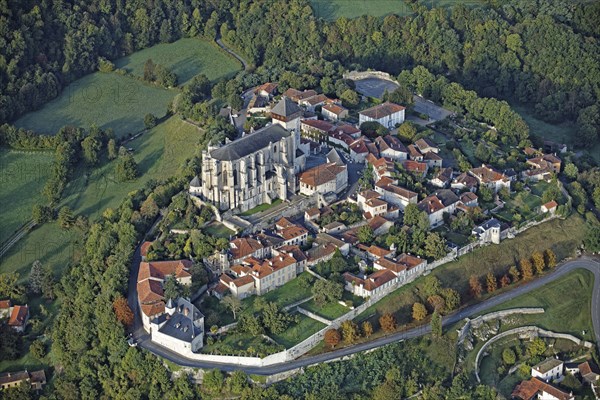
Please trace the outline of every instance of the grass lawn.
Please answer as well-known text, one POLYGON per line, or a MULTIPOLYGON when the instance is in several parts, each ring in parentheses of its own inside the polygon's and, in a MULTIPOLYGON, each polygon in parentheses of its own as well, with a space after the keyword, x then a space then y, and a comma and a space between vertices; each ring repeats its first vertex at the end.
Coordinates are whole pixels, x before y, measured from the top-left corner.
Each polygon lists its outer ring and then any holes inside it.
POLYGON ((210 224, 204 229, 205 233, 211 236, 217 237, 221 237, 229 239, 231 235, 235 235, 235 232, 228 228, 224 225, 222 223, 214 222, 210 224))
MULTIPOLYGON (((556 219, 529 229, 513 239, 506 239, 498 245, 491 245, 477 249, 473 252, 461 257, 456 261, 445 264, 435 269, 430 273, 440 279, 443 287, 451 287, 459 291, 463 297, 469 292, 468 280, 471 275, 484 276, 488 271, 492 271, 497 275, 503 274, 521 258, 530 256, 533 251, 538 250, 542 251, 551 247, 559 260, 571 255, 583 239, 585 232, 581 228, 583 221, 578 215, 574 215, 564 220, 556 219)), ((401 326, 412 323, 412 307, 413 303, 420 300, 417 294, 416 287, 423 280, 421 278, 398 289, 366 310, 355 319, 360 322, 368 318, 376 325, 378 316, 388 312, 393 313, 401 326)))
POLYGON ((276 200, 271 203, 272 204, 264 203, 240 214, 242 216, 248 216, 261 212, 268 210, 268 209, 277 205, 281 203, 283 201, 280 199, 276 199, 276 200))
MULTIPOLYGON (((268 302, 275 302, 279 307, 283 307, 309 297, 312 296, 311 289, 300 286, 300 279, 297 279, 304 274, 309 274, 304 272, 294 279, 282 286, 261 296, 263 298, 268 302)), ((254 313, 255 311, 253 303, 257 296, 252 296, 241 301, 246 309, 242 312, 249 313, 254 313)))
POLYGON ((241 69, 240 63, 234 58, 221 49, 213 42, 197 38, 184 38, 172 43, 163 43, 134 53, 120 59, 115 63, 116 67, 124 69, 130 73, 142 77, 145 63, 148 59, 152 59, 155 64, 160 64, 166 67, 177 75, 179 85, 185 85, 196 75, 203 73, 212 81, 232 76, 241 69))
MULTIPOLYGON (((411 8, 402 0, 311 0, 311 5, 316 16, 329 20, 334 20, 341 17, 354 18, 364 15, 370 15, 376 17, 380 17, 391 14, 395 14, 403 16, 412 14, 411 8)), ((457 0, 429 0, 420 2, 429 7, 446 7, 458 4, 457 0)), ((474 2, 469 1, 464 3, 468 6, 474 2)))
POLYGON ((15 122, 16 126, 46 134, 55 134, 62 126, 71 125, 87 128, 94 124, 104 129, 111 128, 120 137, 137 132, 144 129, 143 117, 148 113, 161 117, 165 115, 169 103, 179 91, 169 90, 146 84, 127 76, 122 76, 115 73, 103 73, 97 72, 85 76, 68 85, 57 98, 44 105, 41 109, 26 114, 15 122))
POLYGON ((288 348, 290 348, 306 339, 315 333, 323 329, 326 325, 313 319, 301 314, 297 314, 300 319, 299 323, 292 326, 282 333, 278 335, 271 334, 270 337, 274 339, 278 343, 288 348))
POLYGON ((257 352, 262 356, 275 353, 284 350, 282 346, 277 345, 269 341, 261 336, 257 336, 246 333, 231 332, 221 336, 221 338, 216 342, 212 344, 207 344, 201 349, 202 353, 211 354, 219 354, 226 355, 243 354, 247 356, 257 356, 257 352))
POLYGON ((485 313, 513 308, 528 307, 541 307, 545 309, 545 313, 532 315, 521 315, 513 326, 505 324, 502 330, 512 329, 516 326, 535 325, 545 329, 563 333, 568 333, 580 338, 593 341, 594 333, 591 321, 591 297, 595 278, 591 272, 581 269, 573 272, 560 279, 552 282, 535 291, 517 297, 495 308, 486 311, 485 313), (585 336, 581 333, 585 331, 585 336))
POLYGON ((31 219, 32 206, 45 201, 41 191, 50 173, 54 157, 52 152, 28 152, 0 149, 0 204, 2 204, 2 211, 0 215, 0 243, 2 243, 27 221, 31 219))
POLYGON ((330 320, 333 320, 345 314, 350 311, 348 308, 336 302, 328 303, 323 306, 316 304, 314 300, 310 301, 302 304, 300 307, 316 314, 330 320))
MULTIPOLYGON (((197 128, 184 122, 179 117, 174 116, 126 145, 134 149, 134 157, 137 162, 141 176, 133 182, 118 183, 113 179, 114 161, 97 168, 90 173, 84 168, 76 168, 75 175, 67 187, 62 205, 67 205, 73 209, 76 215, 84 214, 91 220, 100 216, 105 208, 118 206, 128 192, 143 186, 149 179, 163 179, 172 176, 186 158, 191 157, 200 134, 197 128)), ((77 240, 80 234, 75 228, 65 232, 55 223, 47 223, 29 233, 10 250, 0 261, 0 272, 19 271, 23 280, 34 261, 39 259, 43 264, 50 265, 55 271, 60 272, 79 250, 80 244, 77 240)))

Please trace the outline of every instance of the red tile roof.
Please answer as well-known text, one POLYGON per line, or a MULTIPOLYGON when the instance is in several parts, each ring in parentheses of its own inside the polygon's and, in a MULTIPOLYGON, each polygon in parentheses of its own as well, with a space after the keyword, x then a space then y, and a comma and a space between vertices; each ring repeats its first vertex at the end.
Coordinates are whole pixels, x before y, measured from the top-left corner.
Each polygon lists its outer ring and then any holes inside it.
POLYGON ((140 249, 140 253, 142 257, 146 257, 148 253, 149 249, 152 244, 153 243, 149 241, 145 241, 141 246, 140 249))
POLYGON ((163 261, 141 262, 138 277, 138 282, 151 277, 163 280, 168 276, 173 276, 177 278, 182 278, 191 277, 191 273, 189 271, 193 264, 190 260, 176 260, 172 261, 163 261))
POLYGON ((0 302, 0 309, 7 309, 11 307, 11 301, 9 300, 3 300, 1 301, 0 302))
POLYGON ((404 162, 403 160, 403 165, 406 170, 412 172, 418 172, 425 173, 427 170, 427 164, 419 162, 412 160, 405 160, 404 162))
POLYGON ((343 107, 336 104, 327 104, 322 107, 322 109, 332 113, 338 116, 344 112, 345 111, 347 111, 347 109, 343 107))
POLYGON ((237 238, 230 242, 230 252, 235 260, 240 259, 245 257, 265 247, 258 241, 254 239, 250 238, 237 238))
POLYGON ((141 307, 142 312, 146 315, 150 317, 156 315, 163 314, 165 311, 165 303, 162 301, 150 304, 142 304, 141 307))
POLYGON ((334 163, 328 163, 317 166, 299 174, 299 180, 303 183, 312 187, 317 187, 336 179, 337 175, 341 173, 346 170, 346 166, 339 166, 334 163))
POLYGON ((265 83, 257 87, 257 88, 254 92, 254 93, 258 93, 262 91, 264 91, 268 93, 269 94, 273 94, 273 93, 278 86, 278 83, 272 83, 268 82, 270 83, 265 83))
POLYGON ((553 396, 559 400, 569 400, 575 398, 570 394, 562 391, 555 387, 536 378, 533 378, 528 381, 524 381, 517 385, 512 393, 512 396, 524 400, 529 400, 533 398, 538 392, 542 391, 547 393, 553 396))
POLYGON ((164 294, 161 282, 154 280, 150 279, 146 279, 137 283, 138 297, 141 304, 147 304, 162 301, 164 294))
POLYGON ((314 120, 310 119, 312 120, 302 120, 302 124, 314 129, 316 129, 324 132, 328 132, 334 129, 334 125, 333 125, 329 122, 321 120, 314 120))
POLYGON ((377 257, 384 257, 392 253, 392 251, 387 249, 385 249, 375 245, 371 245, 367 250, 367 252, 377 257))
POLYGON ((28 306, 26 305, 20 306, 22 305, 15 305, 13 308, 8 324, 9 326, 13 326, 20 327, 24 325, 27 319, 29 312, 28 306))
POLYGON ((362 111, 361 110, 360 114, 376 120, 386 117, 406 109, 404 107, 390 102, 386 102, 381 104, 362 111))
POLYGON ((559 204, 555 201, 553 200, 543 205, 546 209, 550 210, 557 207, 558 205, 559 204))
POLYGON ((397 277, 392 271, 385 269, 374 272, 365 279, 362 279, 347 272, 343 274, 344 277, 347 282, 353 282, 358 285, 362 284, 365 290, 372 291, 393 280, 397 277))

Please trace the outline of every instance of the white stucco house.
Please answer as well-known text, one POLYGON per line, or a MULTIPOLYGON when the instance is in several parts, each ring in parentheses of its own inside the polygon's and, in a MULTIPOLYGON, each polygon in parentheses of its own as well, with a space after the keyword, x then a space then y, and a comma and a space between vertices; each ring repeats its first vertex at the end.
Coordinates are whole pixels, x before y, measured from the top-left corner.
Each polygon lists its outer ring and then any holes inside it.
POLYGON ((359 124, 372 121, 377 122, 389 129, 394 128, 396 124, 400 124, 404 122, 405 118, 405 107, 390 102, 386 102, 362 111, 359 114, 359 124))

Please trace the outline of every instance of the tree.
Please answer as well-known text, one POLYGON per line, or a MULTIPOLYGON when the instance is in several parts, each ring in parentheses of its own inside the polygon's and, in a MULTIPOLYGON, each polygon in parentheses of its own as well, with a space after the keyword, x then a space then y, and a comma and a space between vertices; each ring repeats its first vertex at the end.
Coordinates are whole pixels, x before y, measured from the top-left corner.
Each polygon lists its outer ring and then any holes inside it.
POLYGON ((155 80, 155 65, 151 59, 147 59, 144 65, 144 69, 143 78, 146 81, 151 82, 155 80))
POLYGON ((73 212, 69 207, 65 206, 64 206, 59 209, 57 221, 60 226, 64 229, 68 229, 72 227, 75 221, 75 218, 73 212))
POLYGON ((2 323, 0 325, 0 360, 14 360, 19 358, 19 353, 22 342, 21 336, 11 327, 8 324, 2 323))
POLYGON ((275 334, 279 334, 285 331, 289 325, 292 319, 285 311, 279 310, 277 304, 273 302, 268 302, 264 308, 262 312, 262 318, 263 324, 270 332, 275 334))
POLYGON ((241 314, 238 323, 236 327, 240 332, 246 332, 250 334, 255 336, 260 335, 264 333, 264 328, 262 325, 260 319, 253 315, 241 314))
POLYGON ((487 275, 486 278, 487 289, 488 293, 493 293, 497 288, 497 280, 494 274, 490 271, 487 275))
POLYGON ((50 300, 54 300, 55 296, 55 288, 56 284, 54 274, 50 266, 44 266, 43 269, 42 283, 41 290, 43 297, 50 300))
POLYGON ((441 284, 440 279, 433 275, 428 275, 423 279, 423 283, 419 290, 424 297, 428 297, 436 295, 441 292, 441 284))
POLYGON ((213 369, 206 372, 203 377, 202 386, 205 390, 211 393, 216 394, 221 392, 223 388, 224 384, 224 376, 220 369, 213 369))
POLYGON ((461 303, 460 293, 456 290, 451 288, 447 288, 442 290, 442 295, 445 300, 445 309, 448 311, 457 310, 461 303))
POLYGON ((127 327, 132 327, 134 320, 134 315, 127 301, 127 299, 122 296, 118 296, 113 302, 113 309, 115 313, 117 320, 127 327))
POLYGON ((577 166, 574 164, 569 162, 565 165, 563 173, 564 171, 564 173, 569 179, 574 180, 577 178, 579 172, 577 166))
POLYGON ((234 110, 238 111, 244 108, 244 102, 242 98, 239 94, 236 93, 232 93, 228 98, 228 103, 230 107, 234 110))
POLYGON ((149 196, 142 204, 140 208, 140 213, 144 218, 152 220, 153 219, 157 216, 159 212, 159 208, 155 201, 153 196, 149 196))
POLYGON ((350 320, 346 320, 341 323, 340 328, 342 337, 345 342, 349 344, 356 342, 360 337, 360 332, 356 323, 350 320))
POLYGON ((474 275, 471 275, 469 282, 470 289, 472 296, 476 298, 480 297, 483 290, 481 283, 478 277, 474 275))
POLYGON ((413 304, 412 311, 412 316, 414 320, 418 321, 422 321, 427 315, 427 310, 425 306, 421 303, 417 302, 413 304))
POLYGON ((325 343, 331 347, 332 349, 339 344, 341 340, 341 336, 338 330, 333 328, 326 331, 324 338, 325 343))
POLYGON ((505 348, 502 353, 502 358, 505 364, 510 365, 514 365, 516 361, 516 357, 515 353, 512 349, 508 348, 505 348))
POLYGON ((343 293, 343 287, 341 283, 336 282, 328 280, 322 280, 318 279, 314 284, 311 291, 317 304, 322 305, 329 303, 335 302, 341 300, 343 293))
POLYGON ((389 333, 395 331, 397 325, 395 317, 390 313, 384 313, 379 319, 379 323, 384 332, 389 333))
POLYGON ((229 391, 235 394, 240 394, 249 386, 248 377, 246 373, 238 370, 231 373, 231 376, 227 380, 227 386, 229 391))
POLYGON ((368 225, 363 225, 358 229, 357 233, 357 237, 361 243, 369 244, 374 240, 374 236, 373 229, 368 225))
POLYGON ((112 160, 117 158, 118 154, 118 152, 115 139, 111 139, 108 141, 107 146, 107 156, 109 160, 112 160))
POLYGON ((46 355, 47 354, 46 347, 43 342, 39 339, 35 339, 31 344, 29 349, 31 354, 36 358, 39 360, 43 359, 46 355))
POLYGON ((115 168, 115 177, 117 181, 122 182, 133 180, 138 177, 138 172, 137 165, 132 155, 125 150, 124 154, 120 149, 119 154, 120 152, 115 168))
POLYGON ((173 299, 173 300, 177 299, 182 296, 183 291, 180 284, 173 276, 169 275, 164 281, 163 286, 164 298, 167 299, 173 299))
POLYGON ((434 311, 431 318, 431 327, 432 333, 434 336, 439 338, 442 337, 442 318, 440 314, 436 311, 434 311))
POLYGON ((362 324, 362 331, 365 337, 368 338, 373 334, 373 328, 372 324, 368 321, 364 321, 362 324))
POLYGON ((509 270, 509 273, 512 279, 512 282, 518 282, 520 278, 520 273, 517 267, 515 266, 511 266, 509 270))
POLYGON ((359 104, 360 100, 360 96, 354 91, 350 89, 348 89, 342 93, 340 97, 344 106, 344 107, 353 108, 357 106, 359 104))
POLYGON ((556 256, 552 249, 546 249, 544 253, 544 258, 546 267, 551 269, 552 268, 556 267, 557 263, 556 256))
POLYGON ((96 165, 99 160, 99 155, 102 144, 96 137, 88 136, 81 142, 81 146, 83 151, 83 155, 86 162, 90 165, 96 165))
POLYGON ((526 353, 528 357, 535 357, 543 354, 546 350, 546 344, 542 339, 538 338, 534 338, 533 340, 528 343, 527 344, 526 349, 526 353))
POLYGON ((237 314, 242 308, 242 304, 240 299, 234 296, 230 295, 223 298, 222 302, 232 313, 235 321, 236 318, 237 320, 237 314))
POLYGON ((34 294, 39 294, 42 292, 43 276, 43 268, 42 264, 39 260, 35 260, 32 265, 30 272, 29 279, 28 283, 29 291, 34 294))
POLYGON ((445 239, 441 237, 438 233, 428 233, 425 243, 425 255, 434 259, 440 259, 446 255, 446 246, 445 239))
POLYGON ((156 126, 157 120, 155 116, 151 113, 149 113, 145 115, 144 120, 144 124, 146 129, 151 129, 156 126))
POLYGON ((500 287, 503 288, 504 288, 510 285, 510 281, 511 283, 509 276, 505 274, 500 279, 500 287))
POLYGON ((520 272, 523 280, 528 281, 532 279, 533 277, 533 267, 529 259, 524 258, 520 260, 520 272))
POLYGON ((33 206, 32 213, 32 217, 33 221, 37 224, 42 224, 49 221, 53 219, 53 212, 51 207, 44 205, 40 205, 38 204, 33 206))
POLYGON ((445 300, 439 295, 432 295, 434 296, 430 296, 426 299, 431 306, 436 312, 443 313, 445 309, 445 300))
POLYGON ((532 255, 532 261, 533 267, 534 267, 537 274, 541 274, 542 273, 545 266, 545 262, 544 257, 542 253, 538 251, 535 251, 532 255))
POLYGON ((17 272, 9 272, 0 274, 0 297, 18 299, 24 295, 25 291, 22 286, 17 284, 19 280, 20 276, 17 272))

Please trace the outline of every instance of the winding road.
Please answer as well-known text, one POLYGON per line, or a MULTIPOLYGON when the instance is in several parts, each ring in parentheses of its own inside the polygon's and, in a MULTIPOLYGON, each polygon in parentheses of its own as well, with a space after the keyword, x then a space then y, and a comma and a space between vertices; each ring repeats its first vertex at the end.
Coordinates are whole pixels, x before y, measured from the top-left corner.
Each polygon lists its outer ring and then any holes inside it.
POLYGON ((220 47, 224 50, 230 54, 242 63, 244 70, 248 71, 249 67, 249 66, 247 62, 239 55, 231 49, 226 46, 222 41, 221 38, 216 39, 216 41, 219 47, 220 47))
MULTIPOLYGON (((133 335, 139 346, 153 353, 181 366, 199 368, 216 368, 226 371, 241 370, 249 374, 266 375, 272 375, 332 360, 357 353, 377 348, 391 343, 423 336, 429 333, 431 329, 429 325, 425 325, 353 346, 322 354, 304 357, 283 363, 266 366, 243 366, 231 363, 222 363, 192 360, 175 353, 150 341, 150 337, 142 328, 136 300, 136 280, 140 259, 139 246, 134 256, 129 285, 129 301, 136 316, 136 320, 133 335)), ((586 256, 562 264, 546 275, 540 278, 488 299, 483 302, 466 307, 443 319, 443 326, 447 327, 467 318, 499 305, 518 296, 535 290, 577 269, 586 269, 594 274, 594 284, 592 298, 592 321, 595 333, 595 340, 596 344, 600 343, 600 262, 596 259, 586 256)))

